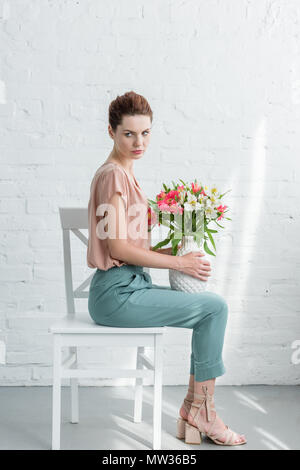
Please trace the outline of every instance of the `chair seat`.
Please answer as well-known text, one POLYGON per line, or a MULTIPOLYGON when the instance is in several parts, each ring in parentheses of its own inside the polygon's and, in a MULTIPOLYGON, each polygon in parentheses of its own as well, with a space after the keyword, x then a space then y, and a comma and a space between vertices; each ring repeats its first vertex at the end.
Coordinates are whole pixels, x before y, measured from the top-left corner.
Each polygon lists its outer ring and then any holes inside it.
POLYGON ((53 333, 58 333, 71 334, 75 333, 80 334, 80 333, 84 334, 88 333, 89 334, 122 333, 123 334, 151 334, 156 333, 160 334, 164 333, 166 327, 150 327, 134 328, 114 327, 104 326, 96 324, 90 316, 88 312, 82 312, 84 313, 68 314, 59 320, 49 327, 49 331, 53 333))

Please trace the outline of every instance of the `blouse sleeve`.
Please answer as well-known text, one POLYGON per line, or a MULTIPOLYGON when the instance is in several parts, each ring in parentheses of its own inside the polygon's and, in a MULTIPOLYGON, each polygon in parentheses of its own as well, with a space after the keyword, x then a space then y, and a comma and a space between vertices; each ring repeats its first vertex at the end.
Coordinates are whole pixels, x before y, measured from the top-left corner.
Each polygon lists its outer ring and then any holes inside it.
POLYGON ((110 199, 115 193, 119 193, 123 199, 125 206, 126 211, 127 209, 128 201, 127 188, 127 184, 125 176, 122 171, 117 168, 111 170, 107 173, 103 175, 99 178, 97 186, 98 198, 100 204, 109 203, 110 199))

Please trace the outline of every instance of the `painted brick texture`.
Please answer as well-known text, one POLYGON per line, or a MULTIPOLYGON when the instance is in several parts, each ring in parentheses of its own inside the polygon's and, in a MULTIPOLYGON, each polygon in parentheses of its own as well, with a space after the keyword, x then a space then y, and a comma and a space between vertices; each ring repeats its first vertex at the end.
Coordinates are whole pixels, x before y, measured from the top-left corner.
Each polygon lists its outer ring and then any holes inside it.
MULTIPOLYGON (((62 240, 58 207, 87 207, 90 183, 95 171, 106 159, 113 145, 107 131, 107 111, 110 100, 132 89, 148 98, 154 114, 151 144, 143 158, 135 164, 135 174, 148 197, 153 199, 165 182, 197 179, 224 190, 231 189, 226 200, 232 219, 216 237, 217 258, 206 255, 213 266, 208 288, 226 297, 229 310, 223 357, 227 373, 216 380, 220 385, 259 384, 300 384, 300 365, 292 362, 292 343, 300 338, 300 170, 300 47, 299 43, 300 5, 298 0, 202 0, 198 1, 82 0, 0 0, 0 181, 0 341, 6 342, 6 364, 0 364, 0 385, 50 385, 52 381, 52 340, 48 328, 66 309, 64 283, 62 240)), ((164 385, 188 384, 191 330, 168 328, 164 350, 164 385)), ((134 351, 86 348, 79 351, 79 362, 88 365, 113 363, 127 367, 135 365, 134 351)), ((93 271, 86 266, 85 247, 72 238, 75 286, 93 271)), ((109 380, 80 380, 81 385, 125 385, 134 383, 131 379, 109 380)), ((154 283, 168 284, 168 271, 151 269, 154 283)), ((76 303, 79 312, 87 308, 86 300, 76 303)))

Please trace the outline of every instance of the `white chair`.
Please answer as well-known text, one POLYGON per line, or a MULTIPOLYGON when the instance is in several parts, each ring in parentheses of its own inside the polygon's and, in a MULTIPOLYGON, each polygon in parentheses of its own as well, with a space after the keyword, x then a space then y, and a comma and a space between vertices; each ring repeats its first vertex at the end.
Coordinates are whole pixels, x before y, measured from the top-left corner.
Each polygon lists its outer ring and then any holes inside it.
MULTIPOLYGON (((99 378, 136 377, 135 387, 133 421, 141 423, 142 411, 143 378, 151 376, 154 378, 153 423, 153 449, 161 449, 161 425, 163 337, 166 327, 125 328, 101 326, 94 323, 87 310, 80 313, 75 312, 74 298, 88 298, 88 291, 83 291, 90 283, 94 273, 74 290, 72 276, 70 230, 85 244, 89 241, 79 229, 88 229, 88 214, 86 208, 59 208, 60 217, 63 234, 64 267, 67 310, 67 315, 48 328, 53 335, 53 373, 52 426, 52 450, 60 450, 61 404, 61 382, 63 378, 70 378, 71 394, 71 423, 78 423, 79 419, 78 384, 78 378, 99 378), (77 350, 78 346, 88 346, 133 347, 137 348, 136 369, 126 369, 114 368, 110 365, 93 369, 78 368, 77 357, 77 350), (154 362, 145 353, 145 347, 154 347, 154 362), (69 355, 62 364, 62 347, 67 347, 69 355)), ((144 268, 148 273, 150 268, 144 268)))

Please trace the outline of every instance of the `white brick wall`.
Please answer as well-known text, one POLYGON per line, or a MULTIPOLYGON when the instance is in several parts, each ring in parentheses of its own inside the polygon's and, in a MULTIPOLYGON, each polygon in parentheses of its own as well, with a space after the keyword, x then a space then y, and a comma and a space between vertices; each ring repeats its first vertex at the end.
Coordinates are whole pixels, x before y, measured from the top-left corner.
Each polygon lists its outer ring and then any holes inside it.
MULTIPOLYGON (((300 384, 300 366, 291 362, 293 340, 300 339, 299 167, 300 53, 299 41, 300 5, 298 0, 192 0, 188 1, 94 0, 0 0, 1 55, 0 60, 0 341, 6 342, 6 364, 0 364, 0 385, 50 385, 52 378, 52 340, 47 327, 66 310, 62 258, 62 239, 58 214, 58 206, 87 206, 90 183, 95 171, 109 154, 112 144, 107 132, 107 112, 110 101, 131 88, 147 97, 154 112, 152 142, 147 152, 135 168, 135 175, 150 199, 160 190, 162 182, 196 177, 210 185, 214 183, 224 190, 232 189, 225 203, 230 206, 232 222, 227 221, 225 230, 216 237, 218 254, 216 259, 210 258, 213 277, 208 288, 225 296, 230 308, 223 355, 227 373, 216 381, 220 384, 300 384)), ((191 330, 168 329, 164 352, 164 384, 188 384, 191 330)), ((80 351, 79 358, 82 363, 111 362, 134 365, 134 352, 129 350, 126 360, 122 351, 88 348, 80 351)), ((85 250, 74 240, 74 278, 78 284, 92 271, 85 265, 85 250)), ((151 270, 154 283, 168 284, 168 271, 151 270)), ((132 384, 130 379, 85 381, 80 384, 132 384)), ((77 309, 86 308, 86 301, 77 302, 77 309)))

